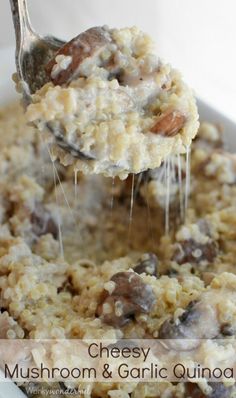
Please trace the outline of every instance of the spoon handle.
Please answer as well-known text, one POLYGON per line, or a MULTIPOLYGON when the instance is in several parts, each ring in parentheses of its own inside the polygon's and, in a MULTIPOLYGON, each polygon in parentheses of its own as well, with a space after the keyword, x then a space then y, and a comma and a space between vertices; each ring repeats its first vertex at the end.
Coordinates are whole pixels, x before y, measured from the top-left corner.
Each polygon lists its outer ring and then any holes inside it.
POLYGON ((28 36, 32 36, 33 32, 29 18, 26 0, 10 0, 11 9, 15 31, 16 41, 16 50, 18 51, 23 48, 21 47, 27 42, 27 38, 28 36))
MULTIPOLYGON (((28 68, 29 63, 33 62, 30 55, 31 48, 33 42, 37 37, 36 33, 32 29, 28 13, 27 5, 26 0, 10 0, 10 4, 15 31, 16 44, 15 59, 18 78, 19 82, 27 82, 26 77, 29 72, 27 68, 28 68)), ((21 89, 23 93, 23 96, 25 104, 30 103, 30 92, 28 84, 24 84, 21 89)))

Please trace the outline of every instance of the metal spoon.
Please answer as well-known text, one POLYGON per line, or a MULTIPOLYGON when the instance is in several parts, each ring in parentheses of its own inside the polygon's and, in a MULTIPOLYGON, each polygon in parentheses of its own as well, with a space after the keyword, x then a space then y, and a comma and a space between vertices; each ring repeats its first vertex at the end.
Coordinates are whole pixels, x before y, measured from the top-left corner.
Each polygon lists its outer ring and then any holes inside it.
MULTIPOLYGON (((44 67, 54 55, 66 42, 51 36, 40 37, 32 28, 29 17, 27 7, 26 0, 10 0, 13 21, 15 29, 16 45, 16 57, 15 55, 17 73, 20 81, 22 83, 23 99, 26 106, 30 104, 32 100, 32 94, 42 87, 49 79, 45 71, 44 67)), ((56 129, 51 125, 47 124, 47 128, 54 136, 58 145, 75 157, 85 160, 95 159, 91 156, 80 151, 79 147, 73 144, 66 142, 64 135, 60 129, 56 129)))

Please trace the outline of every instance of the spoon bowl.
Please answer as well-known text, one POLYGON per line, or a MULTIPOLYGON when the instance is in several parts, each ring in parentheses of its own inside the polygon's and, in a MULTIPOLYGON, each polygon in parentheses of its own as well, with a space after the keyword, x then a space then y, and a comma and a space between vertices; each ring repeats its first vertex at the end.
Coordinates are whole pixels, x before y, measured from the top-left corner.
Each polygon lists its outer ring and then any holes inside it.
MULTIPOLYGON (((29 18, 26 0, 10 0, 13 21, 15 29, 16 43, 16 51, 15 56, 17 75, 17 80, 20 84, 20 88, 22 92, 24 106, 28 106, 32 101, 32 95, 49 81, 49 77, 44 68, 56 53, 66 42, 51 36, 42 37, 35 32, 32 27, 29 18)), ((54 135, 57 145, 68 152, 73 156, 85 160, 93 159, 93 157, 80 151, 78 147, 71 144, 66 141, 60 129, 55 129, 47 123, 46 128, 54 135)))

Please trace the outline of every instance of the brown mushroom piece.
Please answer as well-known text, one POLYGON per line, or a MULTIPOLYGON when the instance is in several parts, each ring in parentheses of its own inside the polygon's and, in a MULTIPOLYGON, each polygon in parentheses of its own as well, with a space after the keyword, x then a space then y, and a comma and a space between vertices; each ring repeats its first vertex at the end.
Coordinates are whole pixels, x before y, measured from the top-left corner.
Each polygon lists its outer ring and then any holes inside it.
POLYGON ((206 220, 200 219, 196 224, 199 230, 199 232, 207 238, 204 243, 198 242, 192 238, 191 239, 187 239, 177 242, 175 246, 175 250, 173 255, 172 260, 179 264, 190 263, 199 264, 204 263, 208 264, 213 262, 219 252, 219 248, 217 242, 212 238, 211 233, 210 226, 206 220))
POLYGON ((159 332, 159 338, 162 339, 174 340, 178 339, 181 340, 179 344, 173 343, 176 349, 188 350, 198 346, 198 340, 206 338, 216 338, 219 334, 220 326, 217 317, 215 301, 215 295, 206 293, 204 296, 204 293, 199 301, 193 301, 189 303, 184 312, 177 320, 171 318, 165 321, 161 326, 159 332), (192 340, 191 342, 186 341, 187 339, 192 340))
POLYGON ((209 286, 214 278, 215 278, 216 274, 212 272, 206 271, 204 271, 201 275, 201 277, 204 282, 205 286, 209 286))
POLYGON ((143 282, 142 278, 134 272, 120 272, 112 276, 111 281, 114 282, 114 288, 111 294, 105 290, 102 292, 100 303, 97 308, 97 315, 101 318, 104 323, 111 325, 114 327, 122 327, 128 323, 137 315, 143 313, 149 313, 151 310, 155 302, 155 296, 151 286, 143 282))
POLYGON ((233 397, 232 393, 234 392, 235 394, 235 390, 234 387, 226 387, 223 383, 219 382, 211 382, 207 384, 211 387, 212 390, 211 393, 207 395, 203 393, 196 383, 186 383, 185 386, 185 391, 186 389, 185 396, 187 398, 229 398, 233 397))
POLYGON ((155 133, 156 134, 160 134, 166 137, 172 137, 178 134, 181 129, 184 125, 186 121, 186 117, 180 112, 176 110, 170 110, 172 111, 167 111, 158 117, 156 122, 154 126, 151 128, 151 132, 155 133))
POLYGON ((105 46, 111 42, 111 39, 109 33, 105 28, 101 27, 93 27, 82 33, 77 36, 67 43, 59 50, 51 61, 45 66, 47 74, 50 76, 51 81, 56 85, 68 84, 72 80, 76 78, 79 74, 79 68, 81 64, 86 58, 93 57, 100 54, 98 53, 103 50, 105 46), (68 58, 69 62, 65 64, 65 68, 58 66, 57 70, 57 64, 58 56, 71 57, 68 58))
POLYGON ((49 210, 41 203, 37 203, 31 215, 32 232, 34 233, 36 237, 39 237, 46 234, 52 234, 52 235, 56 240, 58 236, 58 226, 55 219, 53 217, 49 210))
POLYGON ((214 260, 217 255, 218 251, 217 245, 214 241, 210 241, 204 244, 199 243, 193 240, 194 239, 190 239, 177 243, 175 251, 172 260, 180 264, 189 263, 193 263, 198 264, 202 262, 210 263, 214 260))
POLYGON ((193 301, 194 302, 190 302, 185 311, 178 319, 178 322, 176 322, 172 319, 166 320, 162 325, 159 331, 159 339, 174 339, 195 338, 195 333, 196 329, 195 326, 198 322, 199 318, 199 313, 197 309, 197 302, 193 301))
POLYGON ((235 326, 234 326, 229 323, 225 323, 221 325, 220 331, 220 335, 223 337, 228 337, 235 336, 236 334, 236 330, 235 326))
POLYGON ((157 276, 158 272, 158 260, 157 256, 153 253, 145 253, 139 260, 136 266, 133 268, 136 273, 139 274, 145 273, 145 274, 153 276, 157 276))

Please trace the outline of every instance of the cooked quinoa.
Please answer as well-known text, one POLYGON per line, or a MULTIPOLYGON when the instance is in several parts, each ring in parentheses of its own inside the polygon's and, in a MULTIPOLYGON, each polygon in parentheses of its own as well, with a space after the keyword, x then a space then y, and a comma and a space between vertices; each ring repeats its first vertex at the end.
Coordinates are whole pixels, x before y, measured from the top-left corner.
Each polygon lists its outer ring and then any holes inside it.
MULTIPOLYGON (((86 174, 103 174, 107 176, 119 176, 124 179, 130 173, 137 173, 160 166, 161 162, 171 154, 184 153, 196 134, 198 127, 198 112, 192 91, 183 81, 179 73, 157 57, 151 38, 137 28, 111 29, 105 27, 90 29, 77 37, 63 47, 49 64, 47 68, 51 80, 32 96, 32 103, 27 110, 27 120, 33 122, 43 131, 54 130, 73 148, 71 155, 56 143, 52 152, 65 166, 70 165, 86 174), (76 157, 76 148, 90 159, 76 157)), ((53 135, 49 132, 48 139, 53 142, 53 135)))
MULTIPOLYGON (((98 176, 85 176, 81 173, 74 173, 74 166, 65 168, 50 156, 50 149, 38 131, 28 126, 20 106, 17 102, 0 110, 0 141, 1 145, 0 164, 1 175, 0 180, 0 262, 1 338, 76 338, 80 339, 160 338, 186 337, 203 338, 234 337, 236 332, 235 268, 236 244, 236 182, 234 175, 236 156, 226 151, 223 146, 222 132, 217 126, 205 122, 201 124, 198 136, 192 147, 191 189, 185 223, 181 222, 180 215, 179 186, 176 176, 175 158, 171 164, 170 234, 165 236, 165 203, 163 199, 163 179, 161 175, 163 167, 136 176, 134 180, 134 209, 130 219, 130 205, 132 181, 130 177, 124 181, 98 176), (127 285, 129 312, 108 312, 119 298, 120 303, 128 299, 122 296, 121 287, 127 285), (142 300, 132 294, 134 284, 140 289, 142 300)), ((120 397, 124 398, 167 397, 230 397, 234 390, 219 383, 208 384, 208 388, 192 383, 97 383, 89 385, 92 397, 120 397)), ((183 187, 185 182, 185 164, 183 158, 181 172, 183 187)))

